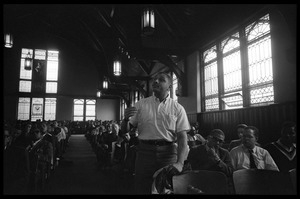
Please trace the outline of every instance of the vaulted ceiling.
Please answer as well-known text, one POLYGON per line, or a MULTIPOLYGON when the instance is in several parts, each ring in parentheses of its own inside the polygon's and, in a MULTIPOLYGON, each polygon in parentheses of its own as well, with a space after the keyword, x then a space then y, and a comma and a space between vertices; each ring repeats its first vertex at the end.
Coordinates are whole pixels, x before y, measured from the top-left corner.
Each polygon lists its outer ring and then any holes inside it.
POLYGON ((177 67, 177 62, 181 60, 187 55, 229 29, 236 26, 252 14, 262 8, 265 4, 151 4, 155 11, 155 19, 156 27, 154 33, 148 36, 143 34, 141 28, 141 15, 143 7, 149 6, 145 4, 6 4, 4 7, 4 29, 8 29, 12 30, 14 37, 28 42, 32 42, 33 38, 40 41, 49 39, 54 40, 63 41, 68 44, 72 48, 77 48, 94 62, 100 75, 103 74, 110 78, 111 83, 119 83, 120 90, 133 85, 142 90, 145 86, 144 83, 156 73, 160 71, 171 71, 176 73, 180 78, 182 71, 177 67), (123 72, 121 78, 115 78, 112 74, 112 62, 118 52, 122 57, 123 72))

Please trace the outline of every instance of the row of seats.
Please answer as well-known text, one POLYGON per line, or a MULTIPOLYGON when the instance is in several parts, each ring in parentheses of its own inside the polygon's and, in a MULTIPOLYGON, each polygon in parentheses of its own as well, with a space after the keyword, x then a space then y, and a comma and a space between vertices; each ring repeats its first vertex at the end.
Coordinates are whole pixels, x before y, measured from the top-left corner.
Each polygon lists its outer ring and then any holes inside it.
MULTIPOLYGON (((297 194, 296 173, 296 169, 292 169, 289 173, 281 172, 270 170, 248 169, 241 169, 243 170, 238 170, 233 173, 233 178, 235 193, 239 195, 292 195, 297 194)), ((225 174, 221 172, 216 171, 200 170, 193 170, 179 175, 173 176, 173 194, 193 194, 216 195, 221 195, 228 194, 228 187, 227 178, 225 174)))

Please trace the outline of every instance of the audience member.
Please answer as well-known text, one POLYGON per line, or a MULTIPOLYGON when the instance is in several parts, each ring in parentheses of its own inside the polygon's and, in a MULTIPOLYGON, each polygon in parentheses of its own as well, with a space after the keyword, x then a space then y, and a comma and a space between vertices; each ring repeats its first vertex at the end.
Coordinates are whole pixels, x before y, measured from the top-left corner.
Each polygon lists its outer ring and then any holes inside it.
POLYGON ((228 148, 229 151, 233 148, 240 145, 242 142, 242 138, 241 138, 243 134, 244 128, 248 125, 244 124, 238 124, 236 128, 238 139, 231 140, 231 141, 228 148))
POLYGON ((297 163, 296 144, 296 123, 288 121, 282 125, 281 132, 281 136, 277 141, 269 143, 264 147, 270 154, 273 158, 280 171, 284 172, 288 172, 288 171, 297 167, 297 163))
POLYGON ((276 164, 271 156, 268 151, 256 145, 259 135, 259 131, 256 127, 252 126, 247 126, 244 130, 242 138, 242 144, 234 148, 230 151, 230 155, 232 162, 232 163, 234 170, 247 169, 255 168, 258 169, 275 170, 279 171, 279 170, 276 164), (251 160, 252 158, 253 156, 253 161, 251 160))
POLYGON ((229 153, 229 151, 221 147, 221 146, 225 139, 225 135, 223 131, 219 129, 215 129, 210 132, 208 138, 207 136, 207 141, 205 144, 201 145, 191 148, 190 149, 187 160, 190 163, 193 170, 208 170, 219 171, 224 173, 228 176, 231 176, 232 174, 233 169, 229 153))
POLYGON ((190 148, 198 145, 204 144, 206 142, 205 138, 203 138, 199 133, 198 135, 196 128, 192 124, 191 129, 188 133, 187 131, 187 138, 188 144, 190 148))

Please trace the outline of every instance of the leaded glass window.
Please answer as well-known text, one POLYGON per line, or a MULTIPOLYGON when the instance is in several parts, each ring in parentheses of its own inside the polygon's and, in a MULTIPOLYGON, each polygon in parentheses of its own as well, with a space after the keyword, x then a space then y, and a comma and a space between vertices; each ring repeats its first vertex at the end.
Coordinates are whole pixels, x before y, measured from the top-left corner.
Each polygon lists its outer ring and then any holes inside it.
POLYGON ((239 31, 224 38, 223 40, 215 42, 215 45, 203 51, 203 69, 204 76, 203 83, 203 93, 205 97, 205 111, 239 108, 246 106, 264 105, 274 103, 273 72, 272 59, 271 44, 270 23, 269 14, 266 15, 244 27, 239 27, 239 31), (239 44, 243 41, 243 47, 239 44), (220 107, 219 102, 223 102, 222 103, 220 107), (217 53, 217 47, 219 52, 221 53, 217 53))
POLYGON ((249 43, 248 48, 249 76, 250 100, 251 105, 255 105, 266 104, 274 103, 273 75, 272 60, 271 43, 270 28, 269 15, 266 15, 258 20, 256 23, 253 23, 246 27, 247 42, 249 43))
POLYGON ((42 122, 43 118, 43 114, 44 100, 43 98, 42 98, 32 98, 31 109, 31 121, 41 120, 42 122))
POLYGON ((20 80, 19 85, 19 92, 31 92, 31 81, 28 81, 20 80))
POLYGON ((205 67, 204 65, 204 75, 205 95, 205 110, 218 110, 219 108, 219 103, 217 93, 218 95, 218 77, 217 60, 216 62, 217 55, 216 50, 216 46, 213 46, 213 47, 205 51, 203 55, 205 67))
POLYGON ((83 121, 84 111, 84 99, 74 99, 74 121, 83 121))
POLYGON ((56 98, 45 98, 45 109, 44 118, 46 121, 49 120, 56 120, 56 98))
POLYGON ((29 120, 30 116, 30 98, 28 97, 21 97, 19 98, 18 107, 18 120, 29 120))
POLYGON ((45 60, 46 58, 46 50, 36 49, 35 50, 34 59, 39 60, 45 60))
MULTIPOLYGON (((51 50, 36 49, 32 49, 22 48, 21 52, 19 84, 19 92, 22 92, 23 94, 30 93, 37 93, 41 94, 46 93, 57 93, 58 59, 59 51, 51 50), (28 52, 33 61, 33 65, 32 70, 24 70, 25 59, 28 55, 28 52)), ((21 120, 26 120, 30 119, 35 122, 38 119, 43 120, 43 118, 47 120, 53 120, 56 116, 55 117, 56 111, 53 110, 56 109, 56 98, 34 98, 28 97, 29 101, 29 104, 25 103, 24 98, 20 96, 18 104, 18 118, 21 120), (30 106, 30 100, 32 101, 30 106), (42 113, 38 113, 39 110, 42 113), (42 112, 45 110, 45 113, 42 112), (24 112, 26 109, 26 113, 24 112)))
POLYGON ((225 104, 225 109, 239 108, 243 107, 242 90, 242 80, 241 65, 240 44, 240 40, 239 33, 237 32, 222 41, 221 45, 223 57, 222 62, 223 60, 223 75, 224 95, 220 97, 225 104))
POLYGON ((95 120, 96 116, 96 100, 91 99, 87 99, 86 102, 86 121, 91 120, 95 120))
POLYGON ((57 82, 46 82, 46 93, 57 93, 57 82))

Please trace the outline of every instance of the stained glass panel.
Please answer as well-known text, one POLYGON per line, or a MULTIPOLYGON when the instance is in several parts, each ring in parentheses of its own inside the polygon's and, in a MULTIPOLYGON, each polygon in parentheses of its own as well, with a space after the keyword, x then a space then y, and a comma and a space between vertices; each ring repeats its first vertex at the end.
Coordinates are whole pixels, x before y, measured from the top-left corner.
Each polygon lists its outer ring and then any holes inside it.
POLYGON ((216 46, 213 47, 207 50, 203 53, 204 61, 204 63, 207 63, 212 60, 217 58, 216 47, 216 46))
POLYGON ((29 120, 30 114, 30 98, 19 97, 21 98, 19 98, 18 107, 18 120, 29 120))
POLYGON ((55 120, 56 118, 56 98, 45 98, 45 109, 44 118, 46 121, 49 120, 55 120))

